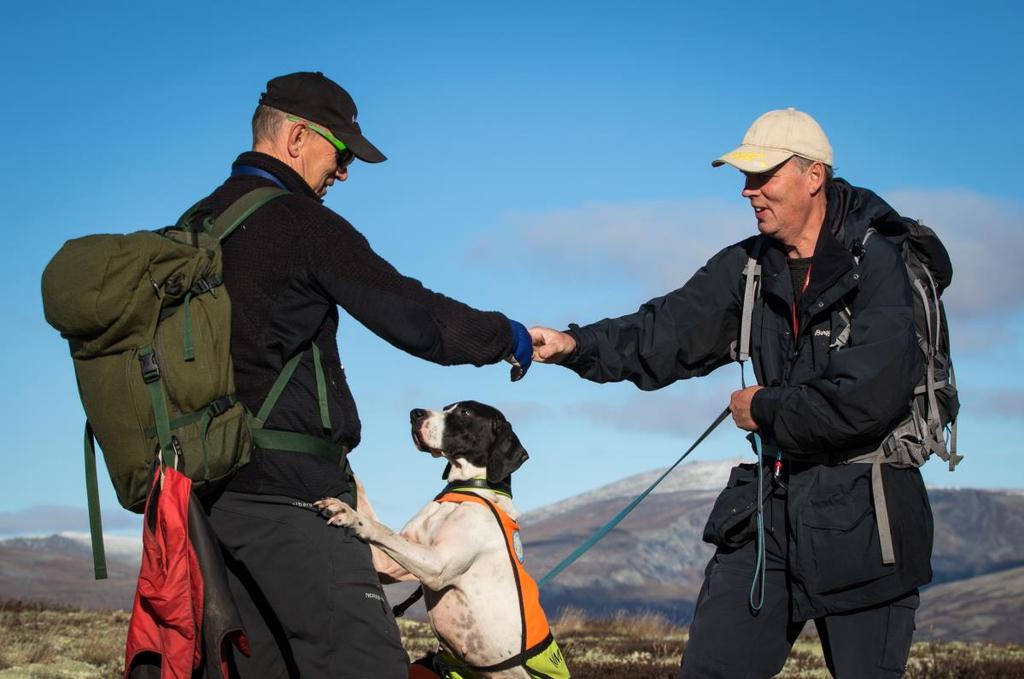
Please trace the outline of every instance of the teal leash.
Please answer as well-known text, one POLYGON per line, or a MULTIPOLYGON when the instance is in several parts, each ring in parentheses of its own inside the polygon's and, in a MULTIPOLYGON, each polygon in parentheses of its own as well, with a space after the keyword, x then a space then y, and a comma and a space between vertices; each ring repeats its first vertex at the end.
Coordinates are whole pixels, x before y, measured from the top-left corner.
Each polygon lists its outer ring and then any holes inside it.
POLYGON ((730 409, 728 406, 688 449, 655 481, 606 524, 600 528, 575 550, 547 573, 538 583, 538 587, 542 588, 550 582, 612 530, 648 496, 703 440, 725 419, 730 415, 730 409))
POLYGON ((766 566, 764 532, 764 515, 763 508, 764 504, 763 483, 764 478, 762 456, 762 443, 760 435, 755 432, 753 438, 757 460, 758 489, 757 498, 756 525, 756 558, 751 587, 748 598, 750 607, 753 612, 759 612, 763 606, 765 593, 766 566), (755 593, 759 589, 759 598, 755 604, 755 593))

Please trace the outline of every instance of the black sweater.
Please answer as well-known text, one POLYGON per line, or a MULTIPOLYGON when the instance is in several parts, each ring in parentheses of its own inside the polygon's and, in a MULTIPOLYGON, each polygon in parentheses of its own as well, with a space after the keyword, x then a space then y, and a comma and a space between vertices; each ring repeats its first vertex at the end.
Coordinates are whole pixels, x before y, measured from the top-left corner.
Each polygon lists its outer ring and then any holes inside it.
MULTIPOLYGON (((425 288, 418 280, 404 276, 372 250, 365 237, 343 218, 327 208, 297 173, 275 158, 252 151, 239 156, 235 163, 259 168, 276 176, 292 194, 277 198, 253 214, 223 244, 225 285, 232 299, 231 347, 239 399, 255 414, 285 362, 299 351, 307 351, 266 424, 267 428, 322 436, 310 342, 320 347, 327 382, 332 440, 352 449, 360 442, 360 424, 354 400, 347 384, 336 341, 339 305, 367 328, 399 349, 439 364, 491 364, 512 353, 513 339, 507 318, 500 313, 480 311, 425 288)), ((348 484, 340 468, 324 459, 301 453, 256 449, 252 461, 229 484, 228 490, 285 495, 307 501, 344 493, 348 484)), ((269 179, 245 175, 231 177, 202 202, 218 214, 251 189, 274 185, 269 179)))

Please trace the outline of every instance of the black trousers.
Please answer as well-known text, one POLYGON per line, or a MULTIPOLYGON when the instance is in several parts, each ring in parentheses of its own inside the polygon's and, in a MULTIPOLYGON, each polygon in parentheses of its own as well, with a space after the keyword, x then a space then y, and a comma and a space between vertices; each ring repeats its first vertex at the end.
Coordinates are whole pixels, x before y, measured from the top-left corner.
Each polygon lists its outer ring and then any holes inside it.
MULTIPOLYGON (((678 675, 682 679, 760 679, 774 676, 782 670, 792 646, 807 621, 790 620, 790 587, 786 565, 787 546, 785 492, 768 484, 764 491, 771 494, 765 505, 765 551, 767 571, 763 605, 758 613, 753 613, 749 601, 756 556, 756 543, 752 541, 735 550, 718 550, 708 564, 678 675)), ((919 600, 917 589, 896 600, 864 609, 814 619, 829 671, 840 679, 901 677, 904 673, 914 630, 914 619, 919 600)))
POLYGON ((289 497, 226 492, 210 508, 210 519, 224 552, 231 589, 241 615, 250 646, 249 658, 235 652, 230 662, 240 678, 331 677, 358 679, 407 679, 409 658, 402 646, 399 631, 372 564, 369 547, 347 529, 329 526, 309 505, 289 497))

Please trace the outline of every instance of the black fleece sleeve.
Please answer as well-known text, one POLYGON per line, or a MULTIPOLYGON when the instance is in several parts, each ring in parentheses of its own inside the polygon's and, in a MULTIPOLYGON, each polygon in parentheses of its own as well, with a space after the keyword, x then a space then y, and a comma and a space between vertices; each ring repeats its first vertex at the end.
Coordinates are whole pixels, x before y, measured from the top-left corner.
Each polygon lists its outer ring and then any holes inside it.
POLYGON ((309 268, 316 283, 321 286, 327 296, 373 332, 396 347, 418 357, 443 365, 470 364, 478 366, 498 362, 511 354, 514 342, 507 318, 502 313, 481 311, 426 288, 417 280, 403 275, 374 251, 364 236, 345 220, 323 207, 319 212, 319 219, 309 223, 304 234, 309 268))
POLYGON ((869 241, 860 269, 859 291, 851 306, 850 345, 832 355, 824 373, 797 386, 764 388, 756 393, 752 402, 752 416, 762 430, 785 450, 818 453, 822 451, 854 449, 877 442, 904 416, 920 374, 921 356, 916 339, 911 292, 903 261, 891 243, 880 237, 869 241))
POLYGON ((576 351, 562 364, 594 382, 630 381, 643 390, 654 390, 680 379, 704 375, 729 361, 729 344, 738 337, 738 326, 742 301, 740 293, 741 270, 748 257, 741 246, 729 246, 714 256, 681 288, 646 303, 635 313, 613 319, 606 319, 583 327, 573 326, 569 331, 577 343, 576 351))

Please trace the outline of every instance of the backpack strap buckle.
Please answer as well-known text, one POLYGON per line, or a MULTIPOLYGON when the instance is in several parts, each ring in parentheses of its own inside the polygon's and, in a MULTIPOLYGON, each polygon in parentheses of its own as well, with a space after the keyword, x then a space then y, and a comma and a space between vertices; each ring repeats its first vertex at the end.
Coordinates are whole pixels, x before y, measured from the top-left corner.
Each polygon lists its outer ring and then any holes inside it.
POLYGON ((140 351, 139 358, 143 380, 147 384, 152 384, 160 379, 160 371, 156 359, 155 354, 152 349, 140 351))
POLYGON ((232 395, 225 395, 213 401, 209 404, 208 409, 212 417, 217 417, 231 408, 238 400, 232 395))
POLYGON ((209 292, 215 297, 214 289, 223 283, 223 279, 215 274, 210 274, 201 276, 195 281, 190 290, 192 295, 197 296, 209 292))

